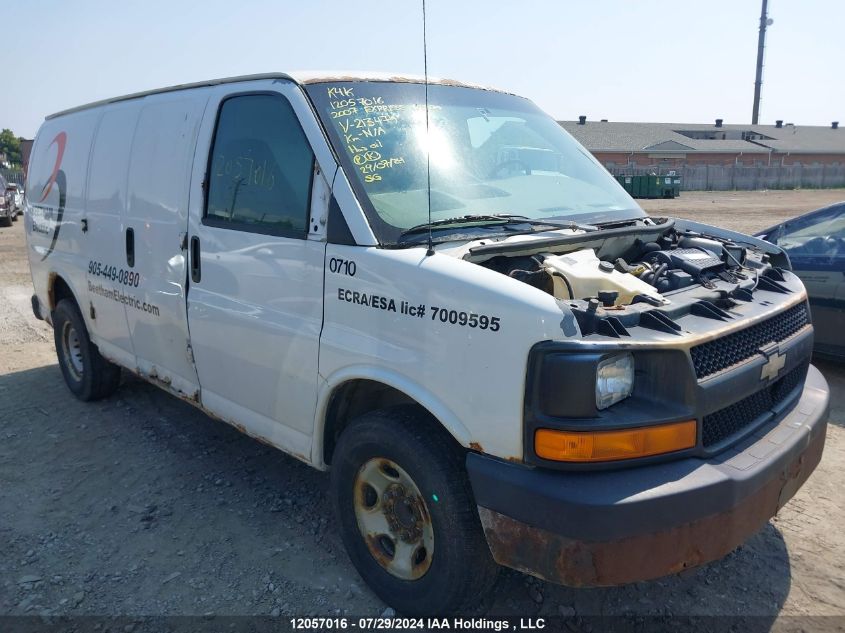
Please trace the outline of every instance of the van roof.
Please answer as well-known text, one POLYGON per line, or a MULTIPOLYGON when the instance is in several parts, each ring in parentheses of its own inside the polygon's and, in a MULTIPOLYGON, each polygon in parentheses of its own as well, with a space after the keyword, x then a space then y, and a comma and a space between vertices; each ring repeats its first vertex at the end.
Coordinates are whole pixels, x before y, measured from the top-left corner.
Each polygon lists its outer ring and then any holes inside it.
MULTIPOLYGON (((291 73, 267 73, 229 77, 177 85, 129 94, 93 102, 60 111, 44 118, 48 120, 64 115, 112 103, 145 97, 150 95, 217 85, 268 79, 286 80, 302 85, 342 81, 382 81, 389 82, 422 83, 426 80, 423 76, 382 72, 340 71, 296 71, 291 73)), ((428 77, 428 83, 433 84, 467 87, 500 92, 505 92, 494 88, 450 79, 428 77)))
MULTIPOLYGON (((343 81, 379 81, 405 83, 424 83, 426 78, 422 75, 382 72, 352 71, 336 71, 293 71, 290 75, 294 81, 300 84, 325 83, 343 81)), ((482 89, 503 92, 492 87, 446 78, 428 77, 428 84, 449 85, 482 89)))

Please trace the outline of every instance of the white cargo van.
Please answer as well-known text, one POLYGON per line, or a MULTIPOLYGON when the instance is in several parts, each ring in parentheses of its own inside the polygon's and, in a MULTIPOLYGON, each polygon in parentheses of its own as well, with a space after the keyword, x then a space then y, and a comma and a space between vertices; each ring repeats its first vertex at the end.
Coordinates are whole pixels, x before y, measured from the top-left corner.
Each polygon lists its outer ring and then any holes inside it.
POLYGON ((122 367, 330 475, 338 525, 354 565, 377 594, 404 614, 459 612, 493 584, 499 564, 573 586, 611 585, 658 577, 722 557, 763 526, 806 480, 822 454, 828 409, 828 386, 810 362, 813 334, 805 291, 780 248, 751 237, 686 221, 648 217, 613 178, 552 119, 523 97, 455 82, 435 81, 426 86, 415 78, 336 76, 299 78, 278 74, 209 81, 108 100, 49 116, 35 139, 27 186, 26 220, 36 316, 52 323, 60 366, 70 391, 85 401, 105 397, 118 388, 122 367))

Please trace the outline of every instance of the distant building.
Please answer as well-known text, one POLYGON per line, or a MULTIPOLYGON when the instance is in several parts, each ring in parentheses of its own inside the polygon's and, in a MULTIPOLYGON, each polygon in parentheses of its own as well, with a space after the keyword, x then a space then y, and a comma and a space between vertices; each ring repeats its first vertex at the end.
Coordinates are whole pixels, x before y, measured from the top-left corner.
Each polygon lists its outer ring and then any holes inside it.
POLYGON ((720 118, 712 124, 633 123, 600 121, 594 122, 582 117, 580 121, 560 121, 561 125, 592 153, 603 165, 612 170, 626 167, 668 169, 699 165, 787 166, 792 165, 845 165, 845 129, 839 129, 837 121, 828 126, 803 126, 779 121, 774 125, 754 125, 724 124, 720 118))
POLYGON ((21 160, 23 172, 27 174, 28 165, 31 153, 34 140, 32 139, 25 139, 21 138, 20 140, 21 160))

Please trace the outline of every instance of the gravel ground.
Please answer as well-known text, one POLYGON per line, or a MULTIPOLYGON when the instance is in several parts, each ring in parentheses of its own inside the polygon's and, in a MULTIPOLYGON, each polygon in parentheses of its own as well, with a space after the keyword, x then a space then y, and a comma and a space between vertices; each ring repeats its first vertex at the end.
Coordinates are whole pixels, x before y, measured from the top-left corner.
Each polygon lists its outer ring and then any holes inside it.
POLYGON ((822 190, 778 190, 751 192, 720 191, 716 192, 683 192, 677 199, 657 200, 638 200, 642 207, 653 216, 663 215, 686 218, 751 234, 798 215, 845 200, 845 189, 826 189, 822 190))
MULTIPOLYGON (((23 222, 0 230, 0 615, 236 615, 379 615, 386 609, 359 578, 345 555, 327 500, 328 477, 209 418, 192 407, 131 376, 115 396, 95 404, 78 403, 65 388, 55 360, 51 331, 32 317, 29 306, 31 286, 24 250, 23 222)), ((674 577, 620 588, 575 590, 544 583, 510 570, 503 572, 488 616, 611 615, 754 615, 773 620, 780 615, 845 615, 845 497, 842 493, 845 451, 845 367, 819 363, 833 390, 834 404, 823 461, 803 489, 760 534, 721 561, 674 577)), ((688 194, 674 201, 646 201, 647 208, 753 230, 845 196, 841 192, 807 192, 688 194), (776 212, 757 211, 777 199, 776 212)))

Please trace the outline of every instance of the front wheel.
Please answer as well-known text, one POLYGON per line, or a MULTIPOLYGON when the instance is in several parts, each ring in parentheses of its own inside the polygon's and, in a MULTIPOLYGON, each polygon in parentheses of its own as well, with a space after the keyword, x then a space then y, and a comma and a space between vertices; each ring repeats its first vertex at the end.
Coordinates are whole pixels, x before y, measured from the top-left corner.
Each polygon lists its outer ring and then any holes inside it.
POLYGON ((484 537, 464 465, 464 453, 446 434, 415 408, 399 407, 368 413, 351 424, 341 436, 333 456, 331 480, 333 500, 344 544, 355 567, 367 583, 380 598, 404 615, 419 616, 466 613, 478 603, 494 584, 498 569, 491 556, 484 537))
POLYGON ((100 399, 112 394, 118 388, 121 375, 120 367, 103 358, 94 344, 90 341, 84 320, 75 302, 68 299, 60 300, 52 314, 55 343, 59 364, 66 383, 71 392, 80 400, 87 401, 100 399))

